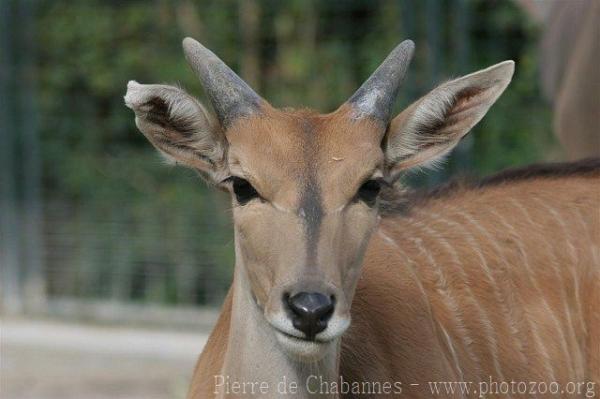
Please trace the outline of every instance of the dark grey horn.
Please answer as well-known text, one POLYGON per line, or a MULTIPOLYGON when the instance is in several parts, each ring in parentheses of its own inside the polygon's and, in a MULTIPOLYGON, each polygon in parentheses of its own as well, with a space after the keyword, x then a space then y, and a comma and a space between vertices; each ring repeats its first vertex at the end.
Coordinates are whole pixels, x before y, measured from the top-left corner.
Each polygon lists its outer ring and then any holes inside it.
POLYGON ((183 39, 183 48, 186 59, 199 78, 205 90, 221 124, 226 127, 235 119, 241 116, 246 116, 257 112, 263 100, 234 72, 220 59, 212 52, 190 37, 183 39))
POLYGON ((352 96, 348 101, 355 110, 358 117, 372 117, 382 121, 387 124, 390 119, 390 114, 400 86, 403 80, 413 55, 414 51, 414 43, 410 40, 405 40, 395 48, 375 71, 352 96))

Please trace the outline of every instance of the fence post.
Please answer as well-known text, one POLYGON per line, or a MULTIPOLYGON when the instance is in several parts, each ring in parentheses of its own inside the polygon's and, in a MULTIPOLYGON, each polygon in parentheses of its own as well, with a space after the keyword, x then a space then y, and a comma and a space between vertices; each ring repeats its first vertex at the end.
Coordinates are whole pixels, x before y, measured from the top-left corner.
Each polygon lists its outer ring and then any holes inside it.
MULTIPOLYGON (((454 70, 455 77, 471 72, 469 59, 470 55, 469 13, 469 5, 466 0, 457 0, 454 5, 453 14, 453 20, 455 25, 452 31, 455 32, 453 38, 455 42, 453 48, 457 52, 453 56, 455 61, 454 70)), ((471 154, 475 139, 473 134, 469 134, 460 142, 455 151, 454 157, 457 171, 462 171, 469 170, 472 165, 472 159, 471 154)))
POLYGON ((16 132, 16 123, 15 119, 16 107, 14 85, 13 40, 15 31, 13 23, 15 21, 12 11, 13 1, 0 1, 0 261, 1 273, 0 278, 2 294, 2 308, 4 312, 13 314, 21 312, 23 307, 21 287, 19 238, 20 234, 18 211, 16 166, 17 143, 15 138, 16 132))
POLYGON ((19 66, 20 96, 19 100, 20 130, 22 134, 22 144, 21 148, 23 177, 23 200, 21 209, 23 264, 25 269, 23 286, 26 311, 42 311, 46 302, 46 296, 43 260, 43 247, 42 226, 43 214, 41 189, 42 185, 41 177, 42 159, 39 134, 37 96, 37 90, 36 49, 37 49, 34 11, 36 0, 22 0, 17 3, 17 19, 19 22, 19 66))

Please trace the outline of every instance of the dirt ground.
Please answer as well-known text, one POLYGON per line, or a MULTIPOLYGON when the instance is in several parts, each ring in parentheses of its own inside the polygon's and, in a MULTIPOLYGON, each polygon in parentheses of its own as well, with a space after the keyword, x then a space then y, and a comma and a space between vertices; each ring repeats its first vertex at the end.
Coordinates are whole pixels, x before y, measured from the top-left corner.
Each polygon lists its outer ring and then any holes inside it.
POLYGON ((43 321, 8 319, 0 323, 0 398, 5 399, 157 399, 184 398, 195 361, 207 338, 206 332, 155 331, 143 329, 104 327, 43 321))

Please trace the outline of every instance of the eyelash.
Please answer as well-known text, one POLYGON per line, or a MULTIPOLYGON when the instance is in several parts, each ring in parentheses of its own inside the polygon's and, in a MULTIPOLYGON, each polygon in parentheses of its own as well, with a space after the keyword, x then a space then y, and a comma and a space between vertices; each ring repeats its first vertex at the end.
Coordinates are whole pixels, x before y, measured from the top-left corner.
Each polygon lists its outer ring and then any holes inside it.
POLYGON ((364 202, 367 206, 372 207, 375 205, 378 196, 381 190, 381 181, 378 179, 369 179, 362 184, 358 190, 355 198, 364 202))
POLYGON ((246 180, 239 177, 233 176, 226 180, 232 181, 232 186, 235 197, 238 204, 243 205, 254 199, 261 198, 259 194, 253 186, 246 180))
MULTIPOLYGON (((252 185, 245 179, 235 176, 226 179, 232 183, 233 192, 239 205, 244 205, 254 199, 261 199, 260 195, 252 185)), ((368 207, 373 207, 381 190, 381 183, 379 179, 369 179, 361 185, 356 194, 355 198, 364 202, 368 207)))

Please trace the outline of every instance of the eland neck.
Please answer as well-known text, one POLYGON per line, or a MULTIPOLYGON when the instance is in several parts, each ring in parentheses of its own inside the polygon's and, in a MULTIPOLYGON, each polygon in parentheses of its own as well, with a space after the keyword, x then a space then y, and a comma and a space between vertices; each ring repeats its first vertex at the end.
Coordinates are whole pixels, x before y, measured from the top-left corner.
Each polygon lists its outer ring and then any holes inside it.
MULTIPOLYGON (((309 363, 295 359, 280 348, 272 328, 265 319, 263 312, 252 296, 247 274, 242 261, 237 257, 232 288, 233 292, 231 318, 226 350, 220 375, 215 376, 215 381, 217 397, 228 397, 236 395, 234 384, 239 384, 238 394, 247 397, 278 398, 284 395, 291 398, 304 397, 309 393, 314 394, 320 391, 319 382, 324 381, 332 382, 338 378, 340 347, 339 343, 331 348, 322 359, 309 363)), ((336 397, 323 392, 320 397, 336 397)))

